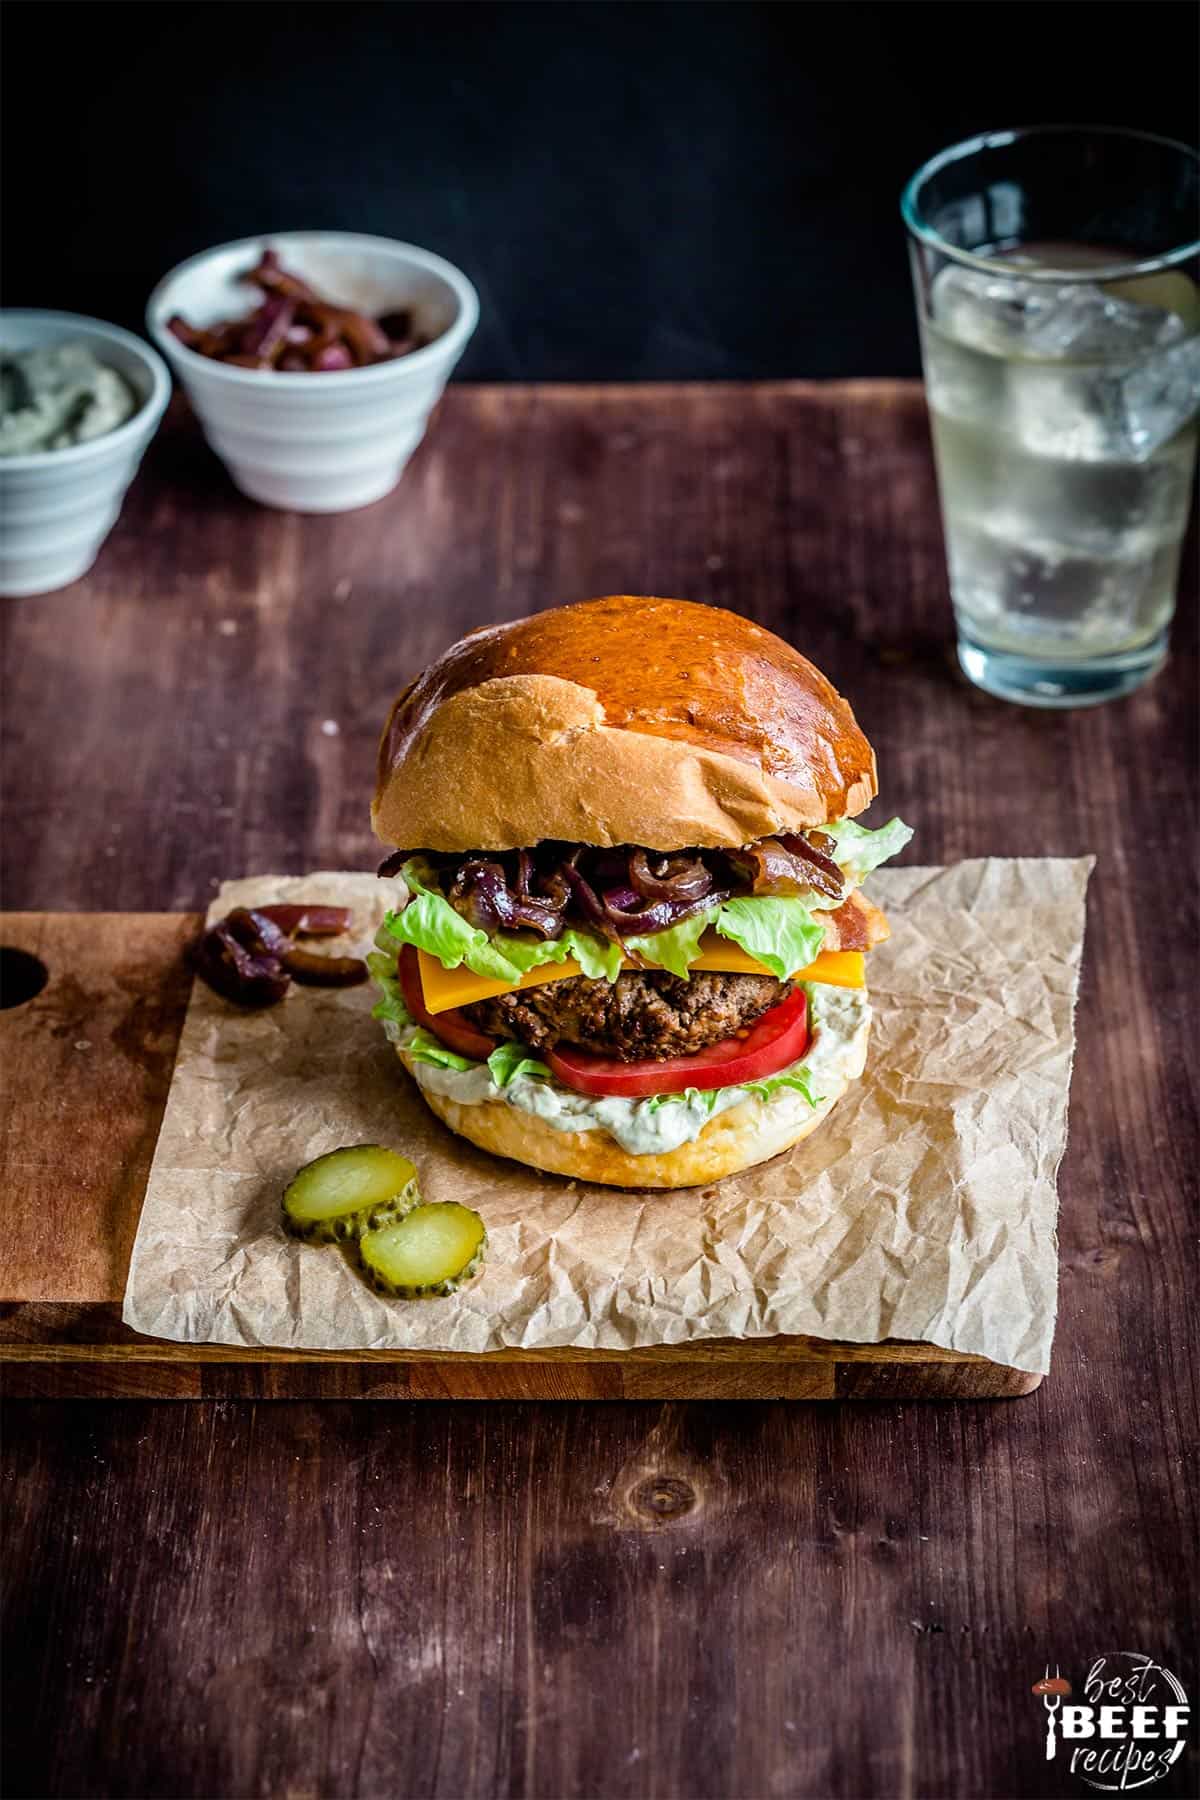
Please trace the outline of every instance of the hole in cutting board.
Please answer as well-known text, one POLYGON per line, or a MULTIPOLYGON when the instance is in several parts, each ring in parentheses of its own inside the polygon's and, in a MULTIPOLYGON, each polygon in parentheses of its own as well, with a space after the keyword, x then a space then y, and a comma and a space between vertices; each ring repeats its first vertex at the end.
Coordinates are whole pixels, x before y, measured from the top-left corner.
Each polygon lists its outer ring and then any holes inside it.
POLYGON ((0 945, 0 1010, 12 1009, 30 1001, 46 986, 49 976, 46 966, 36 956, 16 948, 0 945))

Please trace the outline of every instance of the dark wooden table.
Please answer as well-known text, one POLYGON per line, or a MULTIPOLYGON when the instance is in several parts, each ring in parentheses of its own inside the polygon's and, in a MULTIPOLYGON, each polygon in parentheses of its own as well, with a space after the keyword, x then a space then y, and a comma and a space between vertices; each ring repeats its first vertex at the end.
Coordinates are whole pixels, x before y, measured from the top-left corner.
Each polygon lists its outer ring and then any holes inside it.
MULTIPOLYGON (((728 604, 785 633, 849 694, 879 753, 884 801, 917 827, 913 859, 1096 852, 1069 1146, 1062 1172, 1061 1315, 1052 1375, 1030 1399, 970 1404, 11 1403, 4 1418, 6 1792, 11 1796, 775 1797, 1031 1796, 1090 1791, 1043 1757, 1043 1718, 1028 1689, 1049 1659, 1077 1679, 1102 1651, 1138 1648, 1172 1666, 1195 1698, 1196 1396, 1192 1350, 1195 974, 1191 852, 1197 681, 1194 556, 1168 671, 1133 700, 1076 715, 1021 712, 978 695, 956 673, 924 410, 916 388, 877 383, 831 387, 452 390, 398 494, 363 513, 321 520, 262 511, 236 496, 186 420, 168 423, 93 574, 62 595, 5 604, 5 905, 33 909, 194 909, 227 874, 373 864, 367 809, 376 736, 392 696, 412 671, 467 627, 595 593, 636 590, 728 604)), ((1184 1759, 1153 1794, 1190 1794, 1196 1772, 1184 1759)))

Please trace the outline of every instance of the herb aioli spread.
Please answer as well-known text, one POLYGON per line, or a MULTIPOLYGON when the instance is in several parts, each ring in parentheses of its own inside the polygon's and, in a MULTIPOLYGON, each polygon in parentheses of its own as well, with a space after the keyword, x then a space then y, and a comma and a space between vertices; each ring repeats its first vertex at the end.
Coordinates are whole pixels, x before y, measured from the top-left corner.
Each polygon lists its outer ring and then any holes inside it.
POLYGON ((125 423, 137 410, 141 402, 128 382, 115 370, 99 362, 83 343, 68 342, 29 350, 0 352, 0 456, 15 456, 73 447, 106 435, 125 423))
MULTIPOLYGON (((419 1086, 468 1106, 500 1101, 536 1116, 558 1131, 606 1131, 628 1154, 663 1154, 695 1140, 711 1118, 753 1097, 748 1088, 733 1086, 717 1090, 708 1103, 689 1092, 656 1104, 646 1099, 594 1098, 567 1090, 555 1081, 519 1075, 501 1090, 484 1063, 465 1071, 414 1062, 408 1068, 419 1086)), ((807 983, 813 1037, 798 1067, 809 1073, 818 1113, 825 1112, 822 1078, 838 1085, 857 1078, 864 1067, 871 1012, 866 993, 807 983)), ((815 1111, 800 1094, 784 1090, 761 1105, 806 1114, 815 1111)), ((415 1029, 384 1021, 385 1032, 401 1050, 415 1029)))

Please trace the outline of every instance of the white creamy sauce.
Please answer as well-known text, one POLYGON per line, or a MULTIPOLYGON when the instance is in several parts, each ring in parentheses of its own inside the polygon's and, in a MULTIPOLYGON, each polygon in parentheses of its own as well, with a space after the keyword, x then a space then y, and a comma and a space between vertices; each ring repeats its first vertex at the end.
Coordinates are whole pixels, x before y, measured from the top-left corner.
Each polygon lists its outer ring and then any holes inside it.
POLYGON ((25 351, 5 352, 0 358, 0 456, 18 455, 72 447, 113 431, 133 415, 140 403, 131 386, 117 371, 97 361, 86 344, 69 342, 25 351))
MULTIPOLYGON (((466 1106, 500 1101, 539 1118, 554 1129, 569 1132, 604 1130, 630 1155, 667 1153, 696 1138, 710 1119, 747 1100, 770 1109, 773 1121, 790 1111, 810 1117, 812 1110, 801 1093, 784 1088, 765 1103, 742 1086, 719 1089, 713 1108, 686 1094, 654 1108, 649 1099, 595 1098, 571 1092, 554 1081, 527 1076, 515 1078, 505 1089, 498 1087, 485 1063, 462 1071, 417 1062, 411 1071, 419 1086, 466 1106)), ((807 984, 812 1037, 807 1053, 793 1068, 807 1072, 814 1098, 861 1074, 864 1065, 871 1011, 865 990, 842 990, 822 984, 807 984)), ((412 1039, 414 1028, 384 1021, 388 1036, 401 1048, 412 1039)))

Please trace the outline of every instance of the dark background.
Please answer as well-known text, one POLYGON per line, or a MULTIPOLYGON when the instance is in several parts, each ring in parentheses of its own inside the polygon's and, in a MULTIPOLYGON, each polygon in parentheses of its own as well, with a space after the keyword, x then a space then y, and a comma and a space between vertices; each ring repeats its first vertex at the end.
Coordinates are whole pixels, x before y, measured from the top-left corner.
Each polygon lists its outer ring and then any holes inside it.
POLYGON ((1124 124, 1194 141, 1200 10, 1181 3, 832 4, 219 4, 75 4, 9 0, 5 16, 6 303, 88 311, 138 328, 147 292, 173 262, 213 243, 271 229, 338 226, 412 239, 459 262, 480 288, 483 321, 459 372, 478 379, 719 378, 917 373, 917 348, 897 200, 903 182, 925 155, 986 127, 1054 120, 1124 124))

